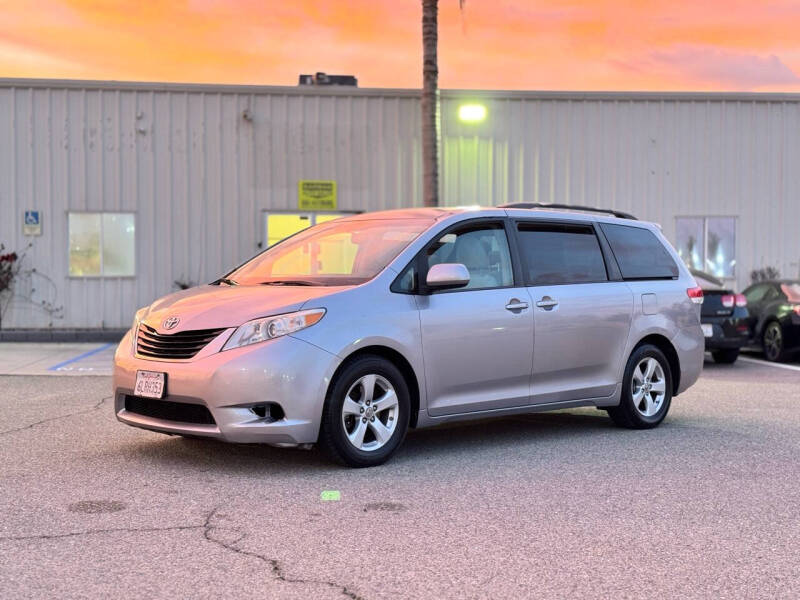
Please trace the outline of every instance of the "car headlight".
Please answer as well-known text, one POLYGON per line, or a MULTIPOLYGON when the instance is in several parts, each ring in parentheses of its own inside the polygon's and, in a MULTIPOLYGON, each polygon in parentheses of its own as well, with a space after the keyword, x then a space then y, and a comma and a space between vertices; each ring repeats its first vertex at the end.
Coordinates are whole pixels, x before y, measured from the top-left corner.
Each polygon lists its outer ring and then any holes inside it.
POLYGON ((137 310, 135 314, 131 328, 135 335, 139 324, 142 318, 146 312, 148 307, 144 307, 137 310))
POLYGON ((301 330, 315 324, 320 321, 327 311, 323 308, 318 308, 257 319, 248 322, 238 327, 222 349, 223 351, 262 342, 287 335, 301 330))

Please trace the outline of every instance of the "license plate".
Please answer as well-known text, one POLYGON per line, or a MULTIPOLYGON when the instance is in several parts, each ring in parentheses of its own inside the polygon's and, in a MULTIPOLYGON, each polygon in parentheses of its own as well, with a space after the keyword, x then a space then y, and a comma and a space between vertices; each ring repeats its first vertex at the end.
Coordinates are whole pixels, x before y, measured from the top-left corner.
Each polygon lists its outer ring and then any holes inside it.
POLYGON ((166 374, 162 372, 143 371, 139 370, 136 375, 136 382, 134 392, 135 396, 158 399, 162 398, 164 393, 166 374))
POLYGON ((705 337, 712 337, 713 335, 713 326, 710 324, 701 324, 701 326, 703 333, 705 337))

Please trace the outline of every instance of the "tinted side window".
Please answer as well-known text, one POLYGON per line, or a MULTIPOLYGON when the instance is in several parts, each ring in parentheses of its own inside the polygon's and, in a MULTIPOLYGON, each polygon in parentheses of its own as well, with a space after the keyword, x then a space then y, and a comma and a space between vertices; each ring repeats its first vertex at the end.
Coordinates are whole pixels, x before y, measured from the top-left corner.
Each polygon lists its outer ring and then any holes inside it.
POLYGON ((518 237, 525 271, 526 285, 540 285, 607 281, 607 273, 601 249, 593 228, 587 225, 532 223, 518 223, 518 237))
POLYGON ((764 297, 769 288, 764 284, 758 284, 753 286, 752 286, 745 290, 744 294, 747 300, 748 304, 754 304, 761 301, 764 297))
POLYGON ((631 226, 608 224, 600 225, 607 238, 624 279, 661 279, 678 277, 679 273, 677 265, 657 237, 647 229, 631 226))
POLYGON ((767 290, 764 295, 764 300, 768 301, 773 300, 780 298, 783 294, 776 289, 774 285, 769 285, 767 290))

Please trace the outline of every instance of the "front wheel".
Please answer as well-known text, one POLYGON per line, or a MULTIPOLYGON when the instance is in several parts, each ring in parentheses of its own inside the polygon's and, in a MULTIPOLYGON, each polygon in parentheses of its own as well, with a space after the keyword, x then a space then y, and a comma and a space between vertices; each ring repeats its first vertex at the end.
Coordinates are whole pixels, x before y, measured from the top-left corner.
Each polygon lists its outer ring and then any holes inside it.
POLYGON ((319 442, 323 450, 336 461, 351 467, 367 467, 379 465, 386 461, 402 442, 407 432, 410 413, 410 396, 405 379, 397 367, 387 360, 376 356, 363 356, 348 364, 332 383, 323 411, 319 442))
POLYGON ((658 426, 665 417, 669 409, 672 395, 672 375, 669 363, 661 350, 652 345, 646 344, 635 349, 628 360, 623 379, 623 387, 619 406, 608 408, 609 415, 618 426, 635 429, 646 429, 658 426))
POLYGON ((735 363, 738 358, 740 352, 738 348, 733 349, 724 349, 712 351, 712 356, 715 362, 721 364, 731 364, 735 363))

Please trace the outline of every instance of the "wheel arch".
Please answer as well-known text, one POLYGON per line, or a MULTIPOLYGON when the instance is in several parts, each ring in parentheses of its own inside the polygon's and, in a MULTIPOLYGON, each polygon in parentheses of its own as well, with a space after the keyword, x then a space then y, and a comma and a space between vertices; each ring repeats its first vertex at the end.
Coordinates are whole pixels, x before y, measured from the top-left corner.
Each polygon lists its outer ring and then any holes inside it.
POLYGON ((778 324, 781 329, 781 333, 785 334, 784 328, 784 324, 778 316, 774 314, 770 314, 764 318, 759 336, 763 338, 763 336, 767 328, 773 323, 778 324))
POLYGON ((675 348, 668 338, 660 334, 652 333, 639 340, 632 350, 631 353, 643 345, 648 344, 655 346, 665 355, 669 364, 673 382, 673 395, 677 395, 679 387, 681 375, 680 361, 677 352, 675 348))
POLYGON ((414 429, 417 425, 420 406, 420 390, 418 378, 410 362, 398 351, 387 346, 377 345, 369 345, 357 349, 343 359, 332 376, 326 394, 329 393, 337 377, 352 361, 365 355, 378 356, 391 362, 401 371, 409 390, 411 406, 411 412, 408 426, 414 429))

